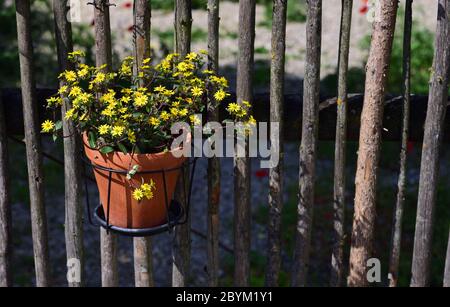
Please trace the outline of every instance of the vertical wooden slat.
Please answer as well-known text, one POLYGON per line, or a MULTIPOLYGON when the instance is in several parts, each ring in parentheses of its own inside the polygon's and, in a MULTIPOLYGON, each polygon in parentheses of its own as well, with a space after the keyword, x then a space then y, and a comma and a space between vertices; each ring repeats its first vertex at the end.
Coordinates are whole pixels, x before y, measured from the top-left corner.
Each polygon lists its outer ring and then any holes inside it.
POLYGON ((11 259, 12 248, 11 243, 12 243, 11 232, 11 215, 9 182, 8 163, 8 156, 7 139, 3 104, 1 100, 1 91, 0 93, 0 192, 1 190, 0 197, 0 287, 7 287, 12 286, 11 259))
MULTIPOLYGON (((94 3, 96 52, 96 65, 100 66, 107 64, 106 71, 111 71, 112 67, 111 31, 110 27, 109 0, 95 0, 94 3)), ((117 251, 117 235, 108 232, 103 228, 100 229, 101 249, 101 260, 102 282, 102 286, 107 287, 114 287, 118 285, 117 251)))
MULTIPOLYGON (((191 244, 190 227, 191 223, 190 214, 186 224, 177 226, 175 229, 175 236, 173 244, 172 257, 173 262, 172 269, 172 286, 177 287, 181 287, 186 286, 188 279, 190 264, 190 252, 191 244)), ((176 0, 175 7, 175 46, 176 52, 183 56, 187 55, 190 51, 192 18, 191 5, 191 0, 176 0)), ((186 204, 186 199, 184 199, 184 194, 183 181, 180 176, 179 182, 178 181, 174 197, 182 204, 186 204)), ((189 169, 186 167, 184 176, 186 180, 184 180, 187 189, 189 183, 189 169)))
MULTIPOLYGON (((248 139, 245 139, 245 145, 246 157, 236 157, 234 160, 234 248, 235 255, 234 282, 234 286, 249 286, 250 272, 251 222, 251 192, 250 175, 251 169, 250 160, 248 157, 248 139)), ((255 23, 255 0, 239 0, 239 24, 237 78, 236 93, 237 97, 237 101, 240 105, 245 101, 252 102, 253 98, 253 79, 254 57, 255 23)))
POLYGON ((439 153, 443 130, 443 125, 446 113, 450 62, 450 0, 439 0, 438 6, 436 36, 435 37, 435 52, 430 80, 428 105, 422 152, 417 211, 413 257, 411 286, 423 287, 429 285, 432 233, 434 215, 434 210, 436 199, 436 189, 438 181, 439 163, 439 153))
POLYGON ((411 62, 411 42, 412 20, 412 4, 413 0, 406 0, 405 7, 404 27, 403 48, 403 112, 402 135, 400 158, 400 169, 398 181, 398 189, 396 203, 393 220, 393 229, 391 241, 391 245, 389 265, 389 272, 391 275, 389 282, 390 287, 397 287, 401 243, 402 221, 404 201, 405 201, 406 183, 406 169, 407 149, 409 130, 410 104, 410 78, 411 72, 410 68, 411 62))
MULTIPOLYGON (((139 72, 139 68, 142 64, 143 60, 150 57, 150 16, 151 14, 150 1, 146 0, 136 0, 134 3, 134 15, 135 20, 134 25, 135 27, 134 32, 136 36, 134 44, 136 63, 134 70, 136 76, 139 72)), ((134 255, 135 287, 149 287, 154 285, 153 277, 152 254, 152 241, 150 237, 133 238, 134 255)), ((139 86, 144 86, 143 80, 139 86)))
MULTIPOLYGON (((80 262, 80 280, 67 283, 72 287, 78 287, 84 285, 84 260, 82 219, 83 213, 81 202, 82 191, 81 186, 80 159, 79 161, 80 147, 81 149, 76 126, 71 122, 67 121, 63 121, 64 147, 64 165, 65 187, 65 235, 67 260, 75 259, 80 262)), ((55 24, 56 41, 58 56, 59 68, 60 72, 73 69, 73 66, 67 58, 68 54, 73 51, 72 33, 71 24, 67 19, 67 13, 69 8, 67 0, 54 0, 53 5, 55 24)), ((66 100, 62 107, 62 119, 65 115, 65 112, 71 108, 70 103, 66 100)))
POLYGON ((30 199, 32 230, 33 243, 36 278, 36 285, 39 287, 45 287, 50 285, 50 268, 48 250, 48 242, 46 212, 44 202, 44 195, 42 161, 42 153, 40 139, 40 127, 37 115, 37 108, 35 90, 35 80, 33 64, 33 51, 31 34, 30 5, 30 1, 26 0, 16 0, 16 11, 18 42, 20 65, 22 97, 24 118, 26 151, 30 199))
MULTIPOLYGON (((208 280, 208 285, 212 287, 218 286, 219 256, 219 212, 220 190, 220 161, 218 157, 213 157, 208 160, 208 207, 207 230, 207 248, 208 262, 207 266, 208 280)), ((208 10, 208 69, 217 74, 219 67, 219 0, 208 0, 207 8, 208 10)), ((219 121, 219 109, 214 110, 208 110, 208 121, 219 121)), ((214 101, 213 94, 210 91, 208 98, 211 103, 214 101)))
POLYGON ((268 236, 267 267, 265 285, 271 287, 278 286, 279 273, 281 260, 281 215, 283 204, 283 143, 281 140, 283 133, 283 121, 284 87, 286 33, 286 24, 287 4, 287 0, 274 0, 273 5, 272 36, 271 39, 271 52, 272 56, 271 61, 270 98, 270 123, 279 123, 279 130, 270 128, 270 136, 272 147, 275 143, 279 144, 279 164, 270 169, 269 180, 269 215, 268 236))
POLYGON ((306 29, 306 56, 304 86, 303 101, 302 136, 300 148, 299 175, 299 186, 298 217, 296 239, 296 243, 294 255, 294 265, 292 275, 292 286, 305 286, 309 262, 310 245, 313 214, 314 194, 315 167, 317 146, 319 101, 320 89, 320 69, 322 0, 310 0, 308 3, 306 29))
POLYGON ((367 268, 367 261, 372 255, 373 235, 376 210, 376 193, 377 171, 379 159, 384 102, 385 88, 394 33, 398 0, 379 0, 380 7, 376 11, 369 57, 366 69, 365 96, 361 119, 361 126, 356 177, 355 209, 352 233, 352 241, 350 257, 350 274, 348 280, 348 286, 367 286, 368 282, 366 274, 367 268))
POLYGON ((338 287, 342 284, 343 264, 344 226, 345 220, 345 182, 346 178, 345 173, 346 158, 347 110, 347 80, 349 52, 350 36, 353 0, 342 0, 341 9, 341 18, 339 48, 338 65, 338 94, 336 131, 335 154, 334 177, 334 197, 333 208, 334 212, 333 231, 333 246, 331 264, 330 286, 338 287))

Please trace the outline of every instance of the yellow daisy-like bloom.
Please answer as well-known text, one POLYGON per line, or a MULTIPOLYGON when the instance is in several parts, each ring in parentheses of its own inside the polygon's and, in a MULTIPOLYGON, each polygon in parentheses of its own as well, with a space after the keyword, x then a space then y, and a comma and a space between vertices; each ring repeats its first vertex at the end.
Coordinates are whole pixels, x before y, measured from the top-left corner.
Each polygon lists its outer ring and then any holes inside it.
POLYGON ((75 114, 74 115, 75 109, 71 108, 73 109, 71 109, 67 111, 66 111, 65 115, 65 119, 67 120, 69 119, 73 119, 75 114))
POLYGON ((65 71, 64 74, 64 78, 65 76, 66 81, 71 82, 75 82, 77 79, 77 74, 73 71, 65 71))
POLYGON ((170 108, 170 112, 173 116, 177 116, 179 114, 179 110, 178 109, 173 107, 174 108, 170 108))
POLYGON ((218 101, 222 101, 227 95, 226 92, 221 89, 219 90, 214 94, 214 98, 218 101))
POLYGON ((138 188, 133 191, 133 198, 138 201, 142 200, 144 197, 145 196, 143 191, 139 188, 138 188))
POLYGON ((100 84, 106 80, 106 75, 104 73, 100 72, 98 73, 97 73, 93 81, 92 82, 96 84, 100 84))
POLYGON ((155 188, 155 182, 152 180, 149 181, 151 182, 142 184, 140 188, 144 194, 145 198, 149 199, 149 200, 153 198, 154 196, 153 192, 155 188))
POLYGON ((236 103, 230 103, 227 108, 227 111, 232 114, 235 114, 241 111, 241 109, 242 109, 240 105, 236 103))
POLYGON ((164 111, 162 111, 160 117, 163 121, 166 121, 170 119, 170 114, 169 116, 168 112, 164 111))
POLYGON ((68 86, 64 85, 65 86, 62 86, 59 88, 58 93, 59 94, 61 95, 66 93, 68 89, 68 86))
POLYGON ((146 95, 139 93, 137 93, 135 97, 134 103, 136 106, 141 107, 145 106, 148 102, 148 97, 146 95))
POLYGON ((160 119, 159 119, 156 117, 151 117, 149 120, 150 125, 154 126, 156 127, 160 125, 160 119))
POLYGON ((192 61, 196 59, 198 55, 196 54, 198 53, 192 52, 188 54, 187 53, 186 58, 187 60, 192 61))
POLYGON ((129 96, 123 96, 120 100, 122 101, 120 102, 127 104, 131 101, 131 97, 129 96))
POLYGON ((144 64, 149 64, 151 60, 151 58, 147 58, 143 60, 142 63, 142 64, 146 65, 144 64))
POLYGON ((62 98, 60 97, 51 97, 46 100, 48 105, 48 106, 61 105, 62 105, 62 98))
POLYGON ((199 125, 201 122, 198 116, 194 115, 192 115, 189 117, 192 124, 195 125, 199 125))
POLYGON ((166 90, 163 92, 163 96, 164 95, 169 97, 174 95, 176 93, 172 90, 166 90))
POLYGON ((113 109, 108 107, 109 108, 107 108, 101 112, 101 114, 106 116, 111 117, 115 115, 116 113, 117 112, 113 109))
POLYGON ((81 78, 83 79, 87 77, 89 73, 89 71, 87 67, 88 66, 81 68, 83 69, 78 70, 77 75, 81 78))
POLYGON ((69 97, 76 97, 82 93, 82 89, 78 86, 75 86, 71 88, 69 95, 69 97))
POLYGON ((114 137, 118 137, 122 136, 125 130, 125 127, 123 126, 117 125, 113 127, 111 131, 111 135, 114 137))
POLYGON ((194 97, 198 97, 202 95, 203 94, 203 90, 199 87, 196 86, 192 88, 191 91, 191 92, 194 97))
POLYGON ((165 87, 160 85, 160 86, 155 87, 154 90, 156 92, 163 92, 167 90, 165 87))
POLYGON ((188 114, 188 110, 186 108, 182 108, 184 109, 179 110, 178 115, 181 116, 186 116, 188 114))
POLYGON ((104 135, 108 134, 111 127, 109 125, 103 124, 105 125, 101 125, 98 129, 100 135, 104 135))
POLYGON ((42 123, 42 132, 47 133, 51 132, 51 130, 52 132, 55 126, 54 123, 50 120, 47 120, 42 123))
POLYGON ((128 130, 127 133, 128 138, 129 142, 133 144, 136 143, 136 135, 134 131, 132 130, 128 130))

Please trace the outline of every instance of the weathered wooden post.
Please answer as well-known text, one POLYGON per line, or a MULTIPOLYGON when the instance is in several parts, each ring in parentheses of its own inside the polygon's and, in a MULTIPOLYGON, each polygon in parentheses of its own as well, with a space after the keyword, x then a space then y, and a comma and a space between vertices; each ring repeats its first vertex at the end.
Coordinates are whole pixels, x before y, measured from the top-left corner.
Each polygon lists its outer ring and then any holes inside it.
POLYGON ((11 229, 11 217, 10 198, 8 164, 8 154, 6 129, 5 124, 4 109, 1 98, 1 91, 0 94, 0 192, 1 190, 0 197, 0 287, 8 287, 12 286, 11 261, 12 246, 11 229))
POLYGON ((444 278, 443 286, 446 287, 450 287, 450 230, 449 232, 449 236, 447 249, 445 265, 444 278))
MULTIPOLYGON (((76 126, 72 123, 68 121, 63 121, 64 150, 65 202, 65 235, 67 259, 68 263, 74 259, 80 263, 80 281, 68 281, 69 286, 74 287, 78 287, 84 285, 84 258, 82 218, 83 214, 81 199, 82 193, 81 183, 80 162, 79 158, 80 150, 81 149, 76 126)), ((69 9, 67 0, 53 0, 53 5, 55 24, 56 43, 58 56, 59 70, 61 72, 73 69, 73 66, 67 58, 68 54, 73 51, 72 33, 71 23, 67 20, 67 14, 69 9)), ((62 119, 65 115, 65 112, 71 108, 70 102, 65 101, 62 106, 62 119)))
MULTIPOLYGON (((143 63, 143 60, 150 57, 150 32, 151 2, 147 0, 136 0, 134 3, 134 38, 133 46, 136 60, 135 61, 134 73, 137 77, 139 70, 143 63)), ((145 287, 154 286, 153 276, 152 255, 152 242, 150 237, 133 238, 134 251, 135 287, 145 287)), ((144 86, 144 82, 141 82, 140 86, 144 86)))
POLYGON ((350 257, 350 274, 348 280, 348 286, 367 286, 368 282, 366 274, 367 268, 367 260, 371 258, 373 241, 373 236, 375 219, 377 171, 379 159, 384 102, 385 88, 394 33, 398 0, 382 0, 378 2, 380 6, 376 11, 369 57, 366 69, 366 74, 364 104, 361 117, 361 124, 358 157, 356 177, 355 208, 352 233, 352 241, 350 257))
POLYGON ((283 204, 283 139, 282 141, 284 128, 283 119, 284 88, 286 30, 287 0, 277 0, 273 2, 273 18, 272 23, 271 52, 272 56, 271 63, 270 94, 270 120, 271 124, 270 133, 271 147, 275 144, 279 144, 279 164, 270 169, 269 180, 269 214, 267 264, 266 277, 265 285, 271 287, 278 286, 279 275, 281 260, 281 215, 283 204), (278 130, 276 130, 272 123, 278 124, 278 130))
POLYGON ((435 52, 431 74, 429 90, 429 97, 422 152, 418 199, 414 246, 412 268, 411 286, 423 287, 429 285, 432 233, 439 167, 439 153, 447 104, 450 61, 450 49, 448 48, 450 44, 450 0, 439 0, 438 4, 437 21, 437 26, 435 40, 435 52))
POLYGON ((322 0, 312 0, 308 2, 308 9, 306 27, 306 56, 303 101, 302 134, 300 149, 299 191, 298 210, 298 217, 296 237, 296 244, 294 254, 294 263, 292 277, 292 286, 305 286, 309 263, 310 245, 312 225, 314 197, 314 191, 315 169, 319 120, 320 70, 321 38, 322 0))
MULTIPOLYGON (((95 24, 96 57, 96 65, 99 67, 105 64, 107 65, 104 71, 111 71, 112 67, 111 31, 110 27, 109 0, 94 0, 95 24)), ((117 235, 110 232, 109 233, 103 228, 100 229, 101 249, 101 260, 102 282, 102 286, 107 287, 114 287, 118 285, 117 252, 117 235)))
POLYGON ((18 42, 20 66, 23 109, 24 118, 26 151, 30 199, 32 231, 36 279, 36 286, 42 287, 50 286, 50 268, 48 250, 47 222, 44 201, 43 175, 42 166, 42 153, 40 139, 40 127, 37 115, 37 108, 35 92, 35 80, 33 64, 33 51, 31 34, 30 5, 30 1, 24 0, 16 0, 16 11, 18 42))
POLYGON ((393 220, 393 229, 391 241, 391 245, 389 265, 389 272, 392 276, 389 280, 389 287, 397 287, 400 254, 403 210, 406 188, 406 170, 407 150, 409 130, 410 104, 410 81, 411 71, 410 67, 411 63, 411 42, 412 20, 412 4, 413 0, 406 0, 405 9, 403 48, 403 112, 402 135, 400 158, 400 169, 398 181, 398 189, 395 210, 393 220))
MULTIPOLYGON (((177 287, 181 287, 186 286, 188 278, 190 266, 190 249, 191 245, 190 226, 190 219, 189 217, 186 224, 177 226, 175 229, 175 236, 173 244, 172 259, 173 257, 172 274, 172 286, 177 287)), ((184 57, 186 55, 190 52, 192 16, 191 7, 191 0, 176 0, 175 5, 175 48, 177 53, 184 57)), ((175 197, 181 204, 185 204, 183 182, 186 186, 185 189, 189 184, 189 180, 182 180, 180 176, 175 193, 175 197)), ((188 179, 189 175, 189 168, 185 168, 185 178, 188 179)))
POLYGON ((343 263, 343 252, 345 233, 344 234, 345 212, 345 177, 347 130, 347 82, 350 36, 353 0, 342 0, 338 63, 338 94, 337 113, 334 172, 334 199, 333 203, 334 215, 334 221, 333 225, 334 231, 333 246, 331 264, 331 271, 330 286, 338 287, 342 285, 343 263))
MULTIPOLYGON (((246 157, 235 157, 234 162, 234 248, 235 255, 234 286, 249 286, 250 272, 251 208, 250 175, 251 169, 250 160, 248 156, 248 139, 246 139, 244 145, 246 157)), ((237 70, 237 80, 236 91, 237 101, 240 105, 245 101, 252 102, 253 98, 253 78, 254 56, 255 22, 255 0, 239 0, 239 33, 238 44, 239 48, 237 70)))
MULTIPOLYGON (((207 267, 208 279, 208 285, 212 287, 218 286, 219 256, 219 216, 220 186, 220 161, 218 157, 213 157, 208 160, 208 198, 207 237, 207 245, 208 263, 207 267)), ((208 0, 207 8, 208 12, 208 69, 217 74, 219 66, 219 0, 208 0)), ((208 121, 219 121, 219 109, 214 110, 208 110, 208 121)), ((214 103, 213 93, 209 92, 208 95, 209 102, 214 103)))

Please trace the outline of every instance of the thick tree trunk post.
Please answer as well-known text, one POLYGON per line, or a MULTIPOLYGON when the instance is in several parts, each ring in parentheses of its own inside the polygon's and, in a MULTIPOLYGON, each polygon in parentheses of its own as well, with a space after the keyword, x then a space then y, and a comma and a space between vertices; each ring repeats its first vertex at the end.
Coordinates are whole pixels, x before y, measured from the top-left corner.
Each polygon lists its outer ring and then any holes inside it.
MULTIPOLYGON (((80 165, 79 161, 80 145, 76 126, 72 123, 67 121, 63 121, 64 147, 65 204, 65 235, 67 259, 68 264, 74 259, 79 262, 80 276, 80 281, 68 281, 68 285, 72 287, 81 287, 84 283, 84 259, 82 218, 83 214, 81 203, 81 195, 82 197, 80 165)), ((73 51, 72 34, 71 24, 67 19, 67 13, 69 9, 67 0, 53 0, 53 5, 55 24, 56 41, 57 45, 59 68, 60 72, 67 70, 74 69, 67 58, 68 54, 73 51)), ((62 119, 65 115, 65 112, 72 107, 66 100, 62 107, 62 119)))
POLYGON ((398 5, 398 0, 382 0, 376 5, 381 5, 376 11, 369 57, 366 69, 365 98, 361 118, 361 124, 357 168, 355 181, 356 187, 354 220, 353 221, 352 240, 350 258, 350 274, 348 280, 348 286, 368 286, 368 281, 366 275, 367 261, 371 256, 372 251, 374 226, 376 210, 376 192, 377 170, 378 166, 384 105, 385 84, 387 77, 398 5))
POLYGON ((314 192, 315 169, 319 119, 320 85, 320 70, 321 36, 322 0, 311 0, 307 2, 306 41, 307 46, 305 68, 302 128, 302 136, 300 148, 299 194, 298 209, 298 217, 296 237, 296 244, 294 254, 294 262, 292 276, 292 286, 305 286, 309 263, 310 245, 313 216, 314 192))
MULTIPOLYGON (((135 76, 139 74, 139 68, 142 64, 143 60, 150 57, 150 19, 151 13, 150 2, 147 0, 136 0, 134 3, 134 24, 135 28, 134 31, 135 35, 134 40, 134 50, 136 61, 134 69, 135 76)), ((153 276, 152 253, 152 241, 150 237, 133 238, 134 252, 135 287, 147 287, 154 286, 153 276)), ((143 83, 139 86, 145 86, 143 83)))
MULTIPOLYGON (((110 28, 109 1, 107 0, 94 0, 95 30, 96 52, 96 65, 99 67, 105 64, 107 64, 106 71, 111 71, 112 67, 111 29, 110 28)), ((117 235, 110 232, 109 233, 103 228, 100 229, 101 249, 101 259, 102 281, 102 287, 113 287, 118 286, 117 250, 117 235)))
MULTIPOLYGON (((241 287, 249 286, 250 272, 251 207, 250 160, 248 156, 248 139, 246 139, 244 145, 246 157, 235 157, 234 162, 234 248, 235 257, 234 278, 234 286, 241 287)), ((237 86, 236 91, 237 101, 240 105, 245 101, 252 102, 253 98, 253 78, 255 26, 255 0, 239 0, 239 36, 238 41, 239 49, 237 69, 237 86)))
MULTIPOLYGON (((172 287, 183 287, 187 285, 190 266, 190 253, 191 243, 190 228, 191 222, 189 213, 188 219, 186 224, 177 226, 175 229, 175 236, 173 244, 172 256, 173 260, 172 271, 172 287)), ((190 52, 192 18, 191 5, 191 0, 176 0, 175 7, 175 48, 177 53, 184 57, 190 52)), ((186 204, 183 186, 182 173, 176 187, 175 198, 182 204, 186 204)), ((189 185, 189 167, 186 167, 184 171, 185 178, 184 182, 187 189, 189 185)))
POLYGON ((8 287, 12 286, 11 259, 12 248, 11 227, 11 215, 9 187, 8 158, 7 138, 4 113, 4 108, 0 98, 0 192, 1 190, 0 197, 0 287, 8 287))
MULTIPOLYGON (((208 286, 213 287, 218 286, 219 258, 219 212, 220 190, 220 161, 218 157, 213 157, 208 160, 208 203, 207 238, 207 246, 208 262, 207 266, 208 280, 208 286)), ((219 60, 219 0, 208 0, 207 8, 208 10, 208 69, 217 74, 219 66, 218 62, 219 60)), ((219 121, 219 112, 218 108, 215 110, 208 110, 208 121, 219 121)), ((213 93, 209 91, 208 98, 211 103, 214 103, 213 93)))
POLYGON ((334 221, 333 225, 334 229, 334 238, 331 263, 331 271, 330 286, 337 287, 341 286, 342 282, 343 269, 343 250, 345 234, 344 232, 345 214, 345 182, 346 178, 345 173, 347 130, 347 81, 349 50, 353 0, 342 0, 339 49, 338 70, 338 94, 337 113, 334 172, 334 200, 333 204, 334 214, 334 221))
POLYGON ((271 287, 278 286, 278 282, 281 259, 281 215, 283 204, 283 143, 282 139, 283 131, 284 78, 285 66, 286 24, 287 0, 274 0, 273 5, 272 38, 271 39, 272 51, 270 93, 270 122, 279 124, 278 131, 271 126, 270 133, 271 144, 279 144, 279 164, 270 169, 269 180, 269 215, 267 265, 266 278, 265 285, 271 287))
POLYGON ((50 286, 50 268, 48 250, 47 221, 44 200, 43 173, 42 168, 42 155, 40 139, 40 127, 37 115, 37 108, 35 90, 35 81, 33 63, 33 51, 31 34, 30 13, 30 2, 26 0, 16 0, 16 10, 18 41, 23 107, 28 175, 30 199, 33 243, 36 278, 36 285, 39 287, 45 287, 50 286))
POLYGON ((449 237, 447 249, 445 265, 444 278, 443 286, 446 287, 450 287, 450 230, 449 233, 449 237))
POLYGON ((402 135, 400 158, 400 169, 398 181, 398 190, 396 203, 393 220, 393 229, 391 241, 391 245, 389 265, 389 272, 390 276, 389 281, 389 287, 397 287, 400 254, 403 210, 405 198, 406 182, 407 144, 408 144, 410 108, 410 78, 411 72, 410 68, 411 60, 411 42, 412 20, 412 6, 413 0, 406 0, 405 9, 404 29, 403 48, 403 112, 402 135))
POLYGON ((435 41, 435 52, 430 80, 429 95, 429 102, 427 112, 422 152, 418 199, 414 246, 412 268, 412 273, 411 286, 423 287, 429 285, 429 278, 430 270, 432 231, 434 215, 434 210, 436 198, 436 191, 439 169, 439 151, 442 138, 444 121, 446 113, 448 93, 449 70, 450 64, 450 51, 449 47, 450 43, 450 0, 439 0, 438 5, 437 25, 435 41))

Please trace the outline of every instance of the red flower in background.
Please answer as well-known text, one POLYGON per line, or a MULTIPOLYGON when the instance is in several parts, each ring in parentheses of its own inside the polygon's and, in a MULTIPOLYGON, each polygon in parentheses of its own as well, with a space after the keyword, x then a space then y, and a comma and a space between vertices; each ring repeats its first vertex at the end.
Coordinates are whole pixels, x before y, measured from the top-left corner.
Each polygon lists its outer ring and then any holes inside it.
POLYGON ((414 142, 410 141, 408 141, 407 144, 407 153, 409 153, 413 150, 414 146, 414 142))
POLYGON ((129 1, 129 2, 124 3, 123 6, 125 8, 131 8, 132 6, 132 2, 129 1))
POLYGON ((260 179, 265 178, 263 177, 268 177, 269 173, 267 169, 262 169, 255 171, 255 177, 256 177, 260 179))
POLYGON ((362 4, 360 8, 359 9, 360 14, 366 14, 368 11, 368 0, 362 0, 363 3, 362 4))

